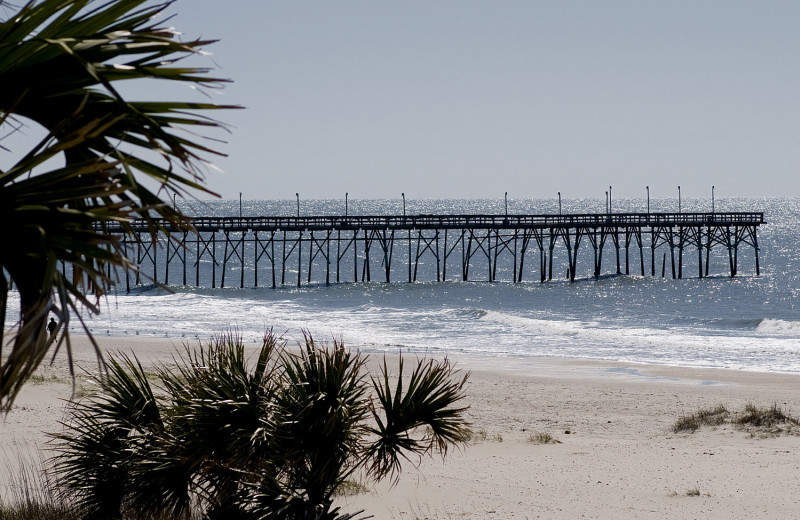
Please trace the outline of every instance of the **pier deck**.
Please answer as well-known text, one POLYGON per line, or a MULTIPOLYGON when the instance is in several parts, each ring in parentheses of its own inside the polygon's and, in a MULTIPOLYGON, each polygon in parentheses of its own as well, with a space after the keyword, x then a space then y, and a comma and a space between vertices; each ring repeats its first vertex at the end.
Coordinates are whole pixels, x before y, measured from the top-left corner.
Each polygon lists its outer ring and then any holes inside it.
MULTIPOLYGON (((247 272, 248 285, 259 286, 259 273, 267 273, 271 287, 287 284, 287 270, 294 284, 352 281, 372 281, 372 269, 379 269, 386 283, 401 272, 403 281, 416 281, 423 264, 432 280, 434 263, 436 281, 447 280, 448 260, 455 255, 459 270, 456 278, 467 281, 481 263, 486 266, 481 279, 495 282, 500 265, 501 278, 520 283, 526 272, 526 259, 538 252, 539 282, 553 279, 554 250, 565 250, 567 277, 575 281, 581 243, 589 242, 588 255, 593 262, 591 276, 601 276, 604 249, 614 247, 616 274, 630 274, 631 245, 638 254, 638 271, 645 276, 645 249, 649 249, 650 276, 656 276, 656 251, 664 247, 660 275, 664 276, 669 253, 672 278, 683 278, 685 251, 696 250, 698 277, 708 276, 712 250, 719 246, 727 254, 730 276, 737 276, 740 244, 752 247, 755 254, 755 274, 760 275, 757 229, 766 222, 761 212, 676 213, 627 213, 528 215, 378 215, 274 217, 193 217, 196 234, 175 230, 167 222, 160 222, 164 230, 153 236, 143 220, 131 223, 136 237, 126 236, 118 224, 108 223, 108 232, 122 234, 121 243, 139 269, 134 284, 141 284, 143 276, 160 283, 175 283, 176 271, 185 286, 189 269, 194 272, 194 285, 225 286, 227 271, 238 271, 237 286, 244 287, 247 272), (620 257, 624 250, 624 268, 620 257)), ((128 290, 132 281, 126 277, 128 290)))

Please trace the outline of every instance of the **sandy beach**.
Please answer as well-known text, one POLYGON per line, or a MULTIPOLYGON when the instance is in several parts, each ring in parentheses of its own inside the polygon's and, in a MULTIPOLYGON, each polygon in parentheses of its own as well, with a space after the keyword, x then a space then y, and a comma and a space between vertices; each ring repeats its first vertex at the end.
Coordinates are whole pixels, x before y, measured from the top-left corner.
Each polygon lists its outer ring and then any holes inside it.
MULTIPOLYGON (((637 519, 744 518, 800 518, 800 485, 797 480, 800 463, 800 436, 749 431, 727 423, 716 427, 704 427, 695 433, 672 433, 672 426, 680 416, 720 405, 737 412, 749 403, 763 408, 775 404, 791 415, 800 415, 800 376, 720 370, 692 369, 577 360, 451 357, 461 369, 471 371, 466 402, 476 441, 460 451, 452 451, 443 464, 439 459, 423 460, 419 470, 407 465, 396 487, 385 482, 360 494, 339 499, 344 512, 361 510, 377 519, 522 519, 625 518, 637 519), (536 443, 537 434, 549 434, 557 443, 536 443)), ((0 448, 4 471, 14 467, 16 459, 36 458, 47 442, 46 432, 56 431, 63 416, 64 402, 73 392, 65 353, 59 353, 54 363, 40 370, 42 377, 26 386, 14 409, 3 421, 0 448)), ((171 360, 176 343, 166 338, 98 338, 104 351, 134 351, 144 364, 171 360)), ((73 337, 78 376, 76 388, 89 384, 88 374, 98 369, 94 354, 85 338, 73 337)), ((0 485, 7 486, 8 474, 0 475, 0 485)))

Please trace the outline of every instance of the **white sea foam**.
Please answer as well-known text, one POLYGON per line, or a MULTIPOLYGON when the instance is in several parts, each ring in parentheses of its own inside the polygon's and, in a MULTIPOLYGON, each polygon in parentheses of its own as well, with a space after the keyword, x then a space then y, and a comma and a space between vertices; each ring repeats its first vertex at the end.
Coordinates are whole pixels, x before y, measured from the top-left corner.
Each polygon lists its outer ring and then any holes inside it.
POLYGON ((760 322, 756 328, 756 330, 760 333, 772 335, 789 335, 799 337, 800 335, 800 321, 791 321, 775 319, 765 319, 760 322))

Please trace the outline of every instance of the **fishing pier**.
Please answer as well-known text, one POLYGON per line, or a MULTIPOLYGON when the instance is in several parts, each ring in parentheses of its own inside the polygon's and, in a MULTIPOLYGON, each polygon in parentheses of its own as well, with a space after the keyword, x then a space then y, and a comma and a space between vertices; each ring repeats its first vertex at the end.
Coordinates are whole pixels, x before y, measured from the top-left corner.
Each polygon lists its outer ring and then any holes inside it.
POLYGON ((143 220, 131 224, 136 236, 132 238, 110 222, 108 232, 123 234, 120 243, 139 270, 133 275, 126 274, 126 288, 146 282, 219 287, 269 286, 381 281, 505 280, 519 283, 529 279, 545 282, 555 276, 575 281, 580 259, 592 269, 587 276, 596 278, 606 274, 631 274, 631 264, 642 277, 659 273, 663 278, 668 263, 672 278, 682 278, 690 262, 699 278, 709 275, 710 263, 727 258, 725 269, 734 278, 738 273, 740 245, 753 248, 755 275, 760 274, 757 228, 765 223, 763 212, 678 213, 626 213, 535 215, 302 216, 296 217, 197 217, 192 220, 196 233, 173 229, 167 221, 158 222, 165 229, 153 236, 143 220), (603 270, 604 253, 614 255, 607 272, 603 270))

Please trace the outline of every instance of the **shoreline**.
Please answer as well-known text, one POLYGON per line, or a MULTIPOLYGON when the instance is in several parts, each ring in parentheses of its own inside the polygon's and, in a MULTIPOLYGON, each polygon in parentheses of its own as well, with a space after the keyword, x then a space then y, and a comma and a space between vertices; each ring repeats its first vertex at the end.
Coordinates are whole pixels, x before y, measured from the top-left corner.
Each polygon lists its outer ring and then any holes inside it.
MULTIPOLYGON (((468 418, 477 437, 470 446, 450 452, 445 462, 425 458, 419 470, 407 463, 396 487, 383 482, 360 494, 336 499, 346 513, 361 510, 379 520, 445 519, 612 518, 793 518, 800 517, 800 498, 796 498, 796 468, 800 466, 800 436, 751 434, 729 424, 702 428, 694 434, 673 433, 671 429, 680 416, 722 404, 736 412, 749 403, 762 407, 777 405, 794 416, 800 415, 800 375, 789 374, 675 367, 579 359, 535 358, 510 368, 494 358, 449 355, 458 368, 471 373, 467 388, 468 418), (539 444, 529 441, 534 433, 550 434, 559 444, 539 444)), ((42 365, 43 383, 28 383, 10 414, 3 419, 0 453, 6 460, 2 471, 15 468, 14 458, 47 446, 46 431, 56 431, 72 387, 66 366, 66 353, 60 352, 53 367, 42 365)), ((180 343, 168 338, 96 338, 104 351, 133 350, 143 363, 170 362, 180 343)), ((95 355, 86 337, 73 336, 76 369, 96 370, 95 355)), ((369 368, 374 369, 380 356, 372 354, 369 368)), ((86 375, 78 370, 78 384, 86 384, 86 375)), ((0 491, 9 476, 0 474, 0 491)))
MULTIPOLYGON (((385 356, 391 357, 404 356, 442 358, 446 357, 457 362, 461 366, 468 366, 472 369, 507 371, 516 373, 543 368, 556 371, 555 373, 584 370, 587 374, 605 369, 609 371, 609 376, 613 375, 614 369, 634 377, 650 377, 643 373, 648 372, 665 378, 680 377, 673 374, 693 373, 695 378, 703 378, 712 383, 718 379, 723 381, 756 378, 760 375, 800 379, 800 371, 774 371, 740 368, 687 365, 586 357, 565 357, 530 355, 492 355, 462 351, 448 352, 441 350, 431 350, 385 351, 346 344, 347 348, 359 351, 373 359, 385 356)), ((150 335, 118 336, 95 335, 94 339, 104 352, 113 352, 120 349, 127 350, 136 345, 137 353, 144 353, 145 357, 160 357, 165 349, 172 348, 173 352, 182 351, 184 343, 190 346, 209 338, 165 337, 150 335), (154 347, 158 354, 148 354, 154 347)), ((89 360, 86 356, 80 356, 91 346, 87 335, 70 333, 71 342, 78 347, 79 359, 89 360)), ((288 349, 296 346, 298 338, 290 336, 286 338, 288 349)), ((46 369, 53 354, 49 354, 40 368, 46 369)), ((326 344, 332 343, 330 337, 314 337, 326 344)), ((245 340, 245 346, 258 346, 258 341, 245 340)), ((63 356, 61 351, 55 359, 63 356)))

